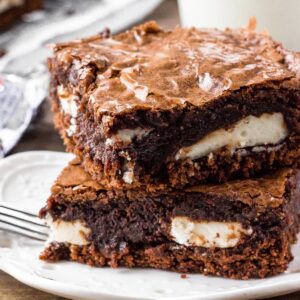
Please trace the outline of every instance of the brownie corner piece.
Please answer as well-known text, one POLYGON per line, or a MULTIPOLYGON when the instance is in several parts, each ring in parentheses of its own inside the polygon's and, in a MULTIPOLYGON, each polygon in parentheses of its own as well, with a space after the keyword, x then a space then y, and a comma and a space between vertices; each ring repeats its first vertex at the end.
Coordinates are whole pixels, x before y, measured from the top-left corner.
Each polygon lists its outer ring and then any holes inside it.
POLYGON ((150 22, 117 35, 100 35, 55 46, 53 57, 49 59, 51 82, 50 96, 55 114, 55 121, 70 151, 74 152, 82 159, 85 169, 99 181, 106 180, 108 186, 119 188, 155 187, 168 185, 176 188, 206 182, 223 182, 236 178, 247 178, 294 164, 300 157, 299 136, 300 66, 299 54, 288 51, 269 36, 244 29, 228 29, 223 31, 214 29, 178 28, 166 32, 154 23, 150 22))
POLYGON ((41 215, 48 220, 52 233, 52 241, 41 254, 40 258, 47 261, 70 260, 98 267, 106 266, 115 267, 141 267, 161 269, 185 273, 196 273, 240 279, 262 278, 278 274, 286 270, 288 264, 292 259, 291 246, 296 240, 296 236, 299 231, 300 195, 300 174, 298 170, 284 169, 267 176, 255 179, 238 180, 218 185, 204 185, 192 187, 180 191, 176 190, 147 192, 143 190, 108 190, 100 183, 93 181, 78 162, 72 162, 61 174, 52 188, 52 193, 41 215))

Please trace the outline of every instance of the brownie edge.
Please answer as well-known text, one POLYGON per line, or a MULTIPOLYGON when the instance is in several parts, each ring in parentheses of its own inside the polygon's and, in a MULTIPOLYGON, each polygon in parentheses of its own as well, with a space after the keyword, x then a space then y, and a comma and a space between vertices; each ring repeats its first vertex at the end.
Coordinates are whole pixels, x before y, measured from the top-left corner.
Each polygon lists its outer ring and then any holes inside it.
POLYGON ((240 180, 220 185, 203 185, 190 188, 180 192, 171 190, 167 191, 150 193, 143 191, 106 190, 101 184, 96 182, 83 170, 78 161, 73 161, 62 173, 53 187, 51 195, 46 206, 41 212, 41 216, 51 220, 55 230, 61 229, 60 225, 77 228, 81 226, 81 236, 74 240, 61 240, 61 235, 48 246, 41 255, 41 259, 50 261, 71 260, 89 264, 94 266, 127 267, 148 267, 183 272, 189 272, 243 279, 267 277, 283 272, 292 259, 291 246, 295 241, 299 228, 300 196, 300 178, 298 170, 285 169, 258 179, 240 180), (196 231, 182 233, 182 228, 194 228, 198 226, 200 233, 196 231), (216 235, 208 236, 205 228, 210 228, 210 233, 215 231, 216 235))

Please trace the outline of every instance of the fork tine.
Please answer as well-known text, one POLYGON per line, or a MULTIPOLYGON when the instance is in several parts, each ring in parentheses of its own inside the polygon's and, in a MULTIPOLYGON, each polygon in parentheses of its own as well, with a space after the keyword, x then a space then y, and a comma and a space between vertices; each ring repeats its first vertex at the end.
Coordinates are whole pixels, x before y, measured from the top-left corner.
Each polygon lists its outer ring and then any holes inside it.
POLYGON ((17 227, 25 229, 30 231, 35 232, 46 235, 48 235, 48 231, 47 227, 43 227, 26 221, 24 220, 17 219, 12 216, 8 216, 1 213, 0 214, 0 221, 8 223, 17 227))
POLYGON ((38 216, 31 216, 27 214, 25 214, 19 211, 11 210, 13 209, 5 208, 0 206, 0 214, 15 218, 22 221, 26 221, 33 224, 43 227, 46 227, 45 222, 37 217, 38 216))
POLYGON ((21 228, 15 226, 7 222, 4 222, 0 220, 0 229, 10 232, 16 233, 21 235, 24 236, 41 241, 45 241, 47 240, 47 236, 46 235, 42 235, 38 233, 34 232, 21 228))
POLYGON ((37 214, 35 214, 25 211, 19 209, 13 205, 9 204, 10 203, 5 203, 1 201, 0 202, 0 209, 1 207, 3 208, 11 210, 17 212, 22 213, 22 214, 37 218, 38 218, 37 214))
POLYGON ((0 202, 0 229, 7 231, 13 232, 28 237, 38 240, 43 241, 47 240, 49 235, 49 231, 43 220, 40 219, 35 215, 31 213, 23 211, 17 208, 10 204, 0 202))

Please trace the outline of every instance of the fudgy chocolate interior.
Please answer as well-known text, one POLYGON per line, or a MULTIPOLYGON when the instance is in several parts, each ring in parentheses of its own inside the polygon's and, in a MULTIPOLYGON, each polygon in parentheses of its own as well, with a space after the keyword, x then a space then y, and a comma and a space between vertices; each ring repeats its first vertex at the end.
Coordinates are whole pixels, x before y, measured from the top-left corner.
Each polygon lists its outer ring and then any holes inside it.
MULTIPOLYGON (((196 108, 180 112, 174 111, 157 114, 152 112, 138 112, 133 116, 128 116, 128 125, 125 117, 120 128, 134 128, 133 126, 153 129, 146 137, 139 140, 135 140, 127 147, 120 144, 105 147, 105 139, 101 134, 100 126, 94 120, 83 115, 79 117, 79 129, 76 139, 77 147, 93 160, 96 165, 104 165, 105 172, 110 173, 114 172, 113 176, 122 176, 118 171, 124 164, 126 159, 117 154, 123 151, 127 152, 134 162, 134 175, 140 178, 148 174, 152 174, 162 182, 168 182, 167 163, 173 160, 176 152, 182 147, 192 145, 210 132, 220 128, 226 128, 249 115, 259 116, 264 113, 282 112, 291 134, 298 134, 297 121, 298 110, 291 113, 291 108, 296 106, 296 95, 286 90, 279 91, 265 88, 245 93, 237 93, 228 99, 224 99, 209 109, 203 110, 196 108), (283 99, 278 102, 278 98, 283 99), (250 103, 245 106, 245 102, 250 103), (227 105, 223 103, 231 103, 227 105)), ((230 165, 226 166, 229 157, 222 158, 221 154, 218 170, 225 168, 230 169, 230 165)), ((299 138, 292 143, 288 143, 287 152, 298 148, 299 138)), ((201 169, 205 174, 205 169, 210 170, 206 163, 201 169)), ((218 174, 211 174, 210 179, 218 178, 218 174)), ((262 159, 264 155, 254 154, 262 159)), ((206 162, 207 158, 198 159, 206 162)), ((273 168, 278 167, 274 163, 273 168)), ((291 164, 295 159, 291 159, 291 164)))
POLYGON ((189 193, 185 194, 172 195, 174 196, 162 195, 158 197, 144 198, 135 201, 131 201, 127 199, 116 199, 108 202, 103 200, 67 202, 59 196, 53 197, 51 207, 48 211, 54 220, 62 220, 66 221, 83 220, 92 232, 89 238, 93 245, 98 249, 118 250, 122 247, 126 246, 147 245, 156 245, 160 243, 173 241, 170 232, 171 219, 175 216, 184 216, 196 221, 228 221, 239 222, 243 224, 245 228, 251 227, 254 233, 247 239, 253 243, 267 239, 274 235, 279 234, 282 229, 289 225, 287 218, 280 218, 280 215, 288 213, 286 210, 295 209, 295 207, 289 207, 267 208, 263 211, 258 211, 257 206, 250 206, 238 201, 232 201, 229 199, 196 193, 189 193))

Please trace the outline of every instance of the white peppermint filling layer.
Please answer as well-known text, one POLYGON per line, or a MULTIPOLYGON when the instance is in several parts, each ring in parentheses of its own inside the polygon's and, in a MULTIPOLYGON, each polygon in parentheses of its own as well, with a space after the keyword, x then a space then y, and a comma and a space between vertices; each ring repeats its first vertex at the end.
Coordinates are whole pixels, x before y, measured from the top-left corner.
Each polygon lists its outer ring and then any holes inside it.
POLYGON ((59 220, 53 221, 49 218, 46 223, 50 226, 51 232, 50 240, 53 241, 61 243, 68 243, 76 245, 81 245, 81 246, 89 244, 87 237, 90 233, 90 229, 86 227, 84 223, 80 221, 79 220, 70 222, 59 220))
POLYGON ((225 222, 207 221, 203 221, 199 222, 193 221, 186 217, 173 217, 171 225, 171 235, 176 243, 188 246, 196 246, 208 248, 212 248, 216 247, 221 248, 226 248, 235 247, 239 242, 241 238, 242 234, 251 235, 253 231, 251 228, 245 230, 240 223, 236 222, 225 222))
POLYGON ((120 142, 128 144, 129 143, 135 138, 140 139, 145 136, 152 130, 148 129, 138 128, 140 127, 133 129, 123 129, 119 130, 116 134, 111 136, 111 137, 106 140, 106 145, 111 145, 117 142, 120 142))
MULTIPOLYGON (((190 146, 180 149, 177 153, 175 157, 177 160, 182 159, 189 158, 193 160, 207 155, 225 147, 232 153, 237 149, 242 148, 260 146, 271 144, 278 144, 288 136, 288 130, 283 117, 282 113, 265 113, 258 117, 252 116, 252 115, 245 118, 236 123, 231 129, 219 129, 211 133, 204 137, 196 143, 190 146)), ((260 147, 255 149, 258 151, 264 151, 266 147, 260 147)))
POLYGON ((78 100, 78 96, 72 94, 66 91, 63 86, 61 86, 61 85, 57 87, 57 93, 60 103, 61 110, 62 110, 64 114, 69 115, 70 115, 70 124, 69 128, 65 129, 69 137, 75 134, 77 128, 76 119, 76 118, 78 114, 78 106, 76 101, 78 100))

